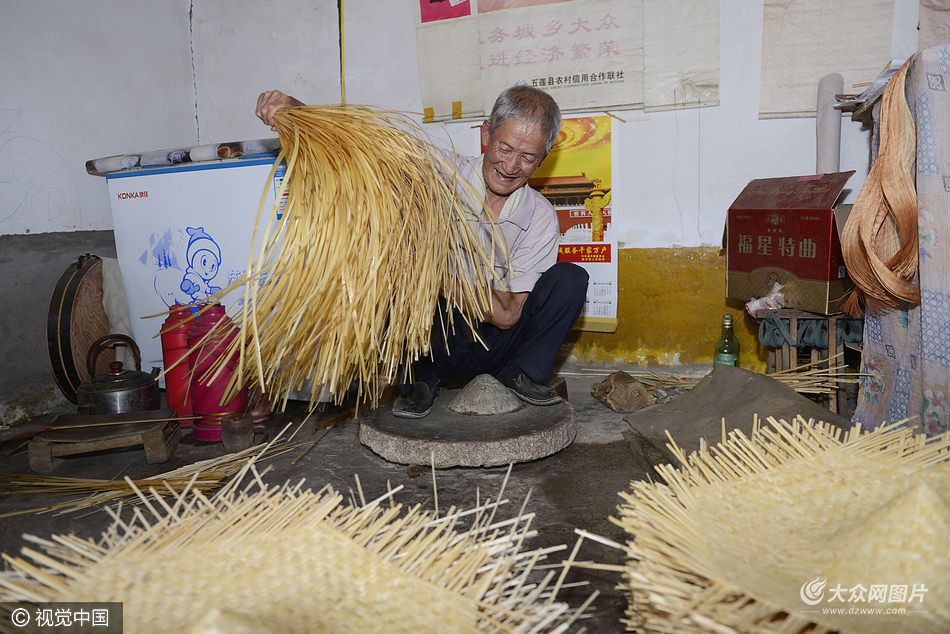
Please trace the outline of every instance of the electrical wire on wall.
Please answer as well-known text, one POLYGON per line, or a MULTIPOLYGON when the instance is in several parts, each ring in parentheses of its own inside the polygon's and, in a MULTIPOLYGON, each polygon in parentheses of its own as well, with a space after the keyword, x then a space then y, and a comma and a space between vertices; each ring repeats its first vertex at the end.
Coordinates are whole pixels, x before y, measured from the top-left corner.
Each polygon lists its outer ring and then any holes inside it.
POLYGON ((341 106, 346 105, 345 94, 344 49, 345 51, 344 40, 344 25, 343 0, 338 0, 339 25, 340 39, 340 68, 341 90, 341 106))

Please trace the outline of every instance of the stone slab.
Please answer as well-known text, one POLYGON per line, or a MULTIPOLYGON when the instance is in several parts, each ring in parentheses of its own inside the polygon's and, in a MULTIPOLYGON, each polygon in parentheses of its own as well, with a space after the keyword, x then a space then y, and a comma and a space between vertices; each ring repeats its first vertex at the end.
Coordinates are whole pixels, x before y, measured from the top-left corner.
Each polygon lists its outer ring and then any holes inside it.
POLYGON ((480 416, 457 414, 448 409, 458 390, 442 390, 429 415, 421 419, 396 418, 388 405, 364 414, 360 422, 360 442, 386 460, 400 464, 430 465, 434 456, 435 468, 501 466, 517 462, 525 462, 549 456, 569 446, 577 435, 575 408, 566 401, 553 405, 540 407, 526 404, 524 408, 512 413, 480 416))
POLYGON ((723 422, 727 433, 737 430, 750 437, 756 415, 765 427, 769 416, 791 422, 797 416, 831 424, 843 429, 849 429, 851 424, 849 420, 808 399, 775 379, 740 368, 718 364, 713 371, 687 393, 665 404, 651 406, 623 417, 631 429, 623 434, 630 446, 635 460, 647 473, 657 465, 680 463, 666 445, 670 442, 667 432, 687 456, 700 448, 702 438, 712 447, 721 442, 723 422))

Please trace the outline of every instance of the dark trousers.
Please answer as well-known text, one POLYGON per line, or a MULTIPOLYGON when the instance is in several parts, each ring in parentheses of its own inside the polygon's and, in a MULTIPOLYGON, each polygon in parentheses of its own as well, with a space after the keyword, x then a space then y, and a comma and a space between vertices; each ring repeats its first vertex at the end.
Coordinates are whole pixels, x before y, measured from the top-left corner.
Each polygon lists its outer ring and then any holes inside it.
POLYGON ((475 323, 478 333, 487 348, 475 340, 463 318, 456 310, 454 317, 454 333, 448 332, 448 351, 442 336, 446 307, 444 302, 440 302, 441 315, 436 313, 432 333, 432 359, 424 358, 413 364, 413 381, 451 381, 471 379, 480 374, 498 374, 510 361, 536 382, 546 382, 560 349, 580 315, 586 299, 588 274, 584 269, 572 263, 559 262, 543 273, 526 299, 519 321, 510 328, 504 330, 486 323, 475 323))

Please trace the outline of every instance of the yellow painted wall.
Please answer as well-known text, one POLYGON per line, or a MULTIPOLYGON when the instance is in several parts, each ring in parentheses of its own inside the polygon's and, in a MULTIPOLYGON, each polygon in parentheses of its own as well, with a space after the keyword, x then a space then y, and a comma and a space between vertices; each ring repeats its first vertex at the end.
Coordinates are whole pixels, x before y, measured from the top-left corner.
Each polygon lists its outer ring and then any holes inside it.
POLYGON ((722 315, 728 312, 733 314, 740 345, 740 366, 758 372, 766 371, 767 349, 758 342, 756 324, 745 314, 743 301, 725 300, 726 259, 724 250, 712 247, 619 249, 618 274, 619 298, 618 311, 619 325, 616 333, 574 332, 566 344, 575 358, 582 363, 613 362, 646 365, 695 365, 712 363, 714 346, 721 332, 722 315))

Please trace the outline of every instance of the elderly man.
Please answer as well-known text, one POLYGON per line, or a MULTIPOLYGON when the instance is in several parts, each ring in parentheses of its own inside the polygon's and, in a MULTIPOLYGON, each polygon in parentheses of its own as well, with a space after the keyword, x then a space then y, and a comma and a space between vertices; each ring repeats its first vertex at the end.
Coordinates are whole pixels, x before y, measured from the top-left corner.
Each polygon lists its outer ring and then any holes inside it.
MULTIPOLYGON (((478 338, 474 337, 460 318, 455 318, 456 328, 443 343, 441 328, 433 328, 432 356, 413 363, 413 383, 400 385, 402 394, 393 404, 393 415, 405 418, 426 417, 437 397, 439 381, 467 380, 484 373, 491 374, 523 401, 536 405, 550 405, 560 402, 560 397, 544 384, 560 350, 585 304, 588 276, 585 270, 571 263, 557 263, 559 229, 556 214, 550 203, 526 183, 549 153, 559 133, 561 118, 558 106, 547 93, 528 86, 515 86, 504 91, 497 99, 488 120, 480 127, 485 153, 477 158, 455 157, 460 174, 485 203, 471 199, 468 205, 487 253, 491 249, 492 221, 486 214, 490 212, 504 236, 509 259, 496 258, 496 272, 503 283, 493 282, 491 311, 476 327, 478 338)), ((256 114, 269 126, 278 108, 303 105, 300 101, 274 90, 259 96, 256 114)), ((461 196, 470 198, 470 192, 460 190, 461 196)), ((439 310, 447 310, 443 301, 439 310)))

